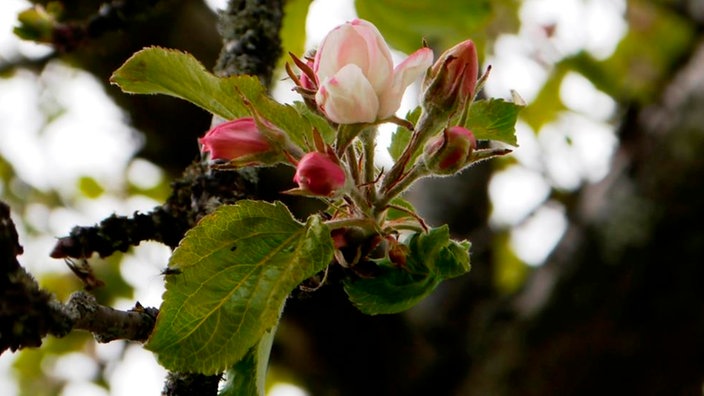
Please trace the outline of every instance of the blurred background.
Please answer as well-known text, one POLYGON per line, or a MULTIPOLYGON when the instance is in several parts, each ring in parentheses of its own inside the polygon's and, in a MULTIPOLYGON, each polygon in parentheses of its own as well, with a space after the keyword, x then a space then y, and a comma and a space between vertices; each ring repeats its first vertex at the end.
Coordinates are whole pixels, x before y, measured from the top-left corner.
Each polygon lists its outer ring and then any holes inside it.
MULTIPOLYGON (((517 126, 519 146, 510 156, 473 167, 457 177, 427 180, 407 194, 431 225, 448 223, 455 237, 472 240, 472 271, 466 276, 445 282, 431 297, 405 314, 369 317, 357 313, 337 285, 289 301, 273 349, 271 372, 271 395, 387 395, 704 394, 704 158, 704 3, 698 0, 418 0, 286 0, 283 50, 300 54, 316 45, 329 29, 358 15, 375 23, 399 55, 411 53, 424 37, 437 54, 467 37, 476 41, 483 69, 493 66, 485 96, 509 98, 515 89, 527 103, 517 126)), ((82 285, 61 261, 48 258, 56 237, 66 235, 74 225, 91 225, 112 214, 126 215, 158 206, 169 194, 169 183, 199 155, 196 139, 210 127, 211 115, 193 105, 165 96, 128 96, 108 83, 109 76, 134 52, 151 44, 190 52, 211 70, 223 44, 217 30, 217 12, 226 1, 168 0, 147 2, 127 23, 63 49, 21 40, 13 35, 18 13, 41 1, 5 0, 0 5, 0 198, 11 206, 25 252, 19 261, 62 301, 82 285)), ((144 395, 160 393, 165 372, 140 345, 117 342, 97 345, 88 334, 75 332, 63 339, 47 338, 41 348, 0 355, 0 390, 3 395, 144 395)), ((169 249, 155 243, 144 243, 126 253, 90 261, 105 286, 95 292, 99 302, 119 308, 159 306, 169 249)), ((64 0, 61 21, 85 21, 119 2, 64 0)), ((280 66, 272 94, 281 101, 295 100, 280 66)), ((401 113, 414 106, 418 88, 409 90, 401 113)))

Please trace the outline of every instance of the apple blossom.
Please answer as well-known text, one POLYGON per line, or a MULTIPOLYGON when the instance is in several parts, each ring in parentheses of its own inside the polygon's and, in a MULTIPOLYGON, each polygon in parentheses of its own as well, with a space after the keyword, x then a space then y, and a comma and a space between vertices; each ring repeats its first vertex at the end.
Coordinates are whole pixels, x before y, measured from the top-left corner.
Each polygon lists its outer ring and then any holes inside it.
POLYGON ((207 132, 204 137, 199 139, 199 143, 203 146, 202 151, 211 153, 211 159, 217 159, 234 160, 245 156, 249 156, 266 152, 272 149, 271 145, 263 134, 259 130, 253 117, 245 117, 219 124, 207 132))
POLYGON ((318 80, 319 88, 315 98, 318 106, 333 122, 344 124, 359 123, 369 123, 392 116, 399 108, 402 96, 407 86, 424 73, 432 65, 432 51, 428 48, 422 48, 415 52, 394 68, 390 50, 377 28, 367 21, 356 19, 334 28, 323 40, 314 58, 313 69, 318 80))
POLYGON ((299 186, 302 191, 315 195, 322 196, 331 196, 345 185, 346 180, 346 176, 344 171, 338 163, 329 156, 323 153, 317 152, 311 152, 304 155, 298 163, 296 168, 296 172, 293 179, 299 186))

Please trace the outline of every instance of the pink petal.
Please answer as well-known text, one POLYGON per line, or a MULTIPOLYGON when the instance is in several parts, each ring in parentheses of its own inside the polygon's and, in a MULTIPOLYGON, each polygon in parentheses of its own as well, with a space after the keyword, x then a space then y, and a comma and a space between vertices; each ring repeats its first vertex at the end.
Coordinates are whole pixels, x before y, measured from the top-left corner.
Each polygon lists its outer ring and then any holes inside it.
POLYGON ((332 30, 322 41, 316 54, 314 65, 314 70, 320 82, 332 76, 343 67, 349 64, 358 65, 377 93, 388 89, 393 71, 393 63, 389 48, 377 28, 369 22, 358 19, 339 26, 332 30))
POLYGON ((403 94, 409 85, 423 74, 433 64, 433 54, 431 48, 421 48, 412 54, 396 67, 394 71, 393 80, 390 89, 381 93, 379 100, 379 118, 383 119, 393 115, 399 108, 403 94))
POLYGON ((390 82, 393 72, 393 59, 389 48, 378 29, 372 24, 366 21, 357 19, 351 22, 358 34, 364 39, 367 49, 367 66, 360 65, 364 73, 378 95, 389 88, 390 82))

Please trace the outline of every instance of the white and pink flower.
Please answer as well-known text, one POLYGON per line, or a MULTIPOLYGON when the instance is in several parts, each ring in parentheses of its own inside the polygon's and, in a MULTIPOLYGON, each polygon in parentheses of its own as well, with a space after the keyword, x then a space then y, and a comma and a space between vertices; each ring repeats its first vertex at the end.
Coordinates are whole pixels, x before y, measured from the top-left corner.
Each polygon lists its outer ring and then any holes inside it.
POLYGON ((433 54, 429 48, 422 48, 415 52, 394 68, 390 50, 377 28, 367 21, 356 19, 334 28, 323 40, 315 56, 313 67, 317 80, 318 88, 315 98, 318 107, 334 122, 343 124, 360 123, 369 123, 388 118, 398 110, 405 89, 432 65, 433 54))

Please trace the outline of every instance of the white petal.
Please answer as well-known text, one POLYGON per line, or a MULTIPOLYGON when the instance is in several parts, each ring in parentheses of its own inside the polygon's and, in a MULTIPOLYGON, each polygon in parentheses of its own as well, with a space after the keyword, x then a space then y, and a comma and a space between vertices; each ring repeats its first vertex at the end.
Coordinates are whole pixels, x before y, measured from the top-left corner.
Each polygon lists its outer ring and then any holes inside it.
POLYGON ((381 93, 379 100, 379 118, 384 119, 394 114, 399 108, 403 94, 409 85, 423 74, 432 65, 433 59, 432 49, 427 48, 422 48, 412 54, 395 68, 391 88, 381 93))
POLYGON ((376 121, 379 105, 378 98, 371 85, 357 65, 349 64, 340 69, 334 76, 324 80, 316 96, 316 102, 321 109, 333 122, 345 124, 376 121))

